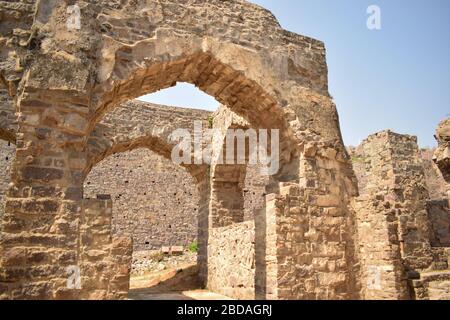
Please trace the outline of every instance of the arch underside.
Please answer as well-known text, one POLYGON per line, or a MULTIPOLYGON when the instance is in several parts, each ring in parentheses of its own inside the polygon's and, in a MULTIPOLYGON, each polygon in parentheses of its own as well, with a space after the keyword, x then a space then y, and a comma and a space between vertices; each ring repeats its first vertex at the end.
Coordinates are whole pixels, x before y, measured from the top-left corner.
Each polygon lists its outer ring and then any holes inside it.
POLYGON ((293 141, 293 136, 285 119, 283 112, 274 98, 267 94, 262 87, 250 79, 242 72, 238 71, 214 58, 209 52, 199 52, 172 58, 166 62, 149 63, 145 57, 137 53, 146 50, 146 48, 133 48, 127 47, 123 49, 127 53, 116 52, 116 64, 109 80, 104 84, 99 86, 94 95, 94 100, 98 105, 93 120, 94 124, 107 112, 119 104, 131 99, 166 88, 175 86, 177 82, 185 82, 193 84, 201 90, 213 97, 232 111, 241 116, 256 128, 279 129, 283 138, 293 141), (120 60, 123 55, 128 55, 124 62, 120 60), (132 65, 128 61, 133 61, 132 65))

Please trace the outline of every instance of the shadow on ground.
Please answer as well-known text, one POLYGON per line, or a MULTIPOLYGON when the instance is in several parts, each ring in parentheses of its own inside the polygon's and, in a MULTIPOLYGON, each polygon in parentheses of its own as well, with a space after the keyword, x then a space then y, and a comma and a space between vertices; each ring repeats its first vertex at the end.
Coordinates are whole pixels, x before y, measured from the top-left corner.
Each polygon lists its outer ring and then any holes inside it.
POLYGON ((175 270, 167 270, 142 276, 132 277, 130 283, 129 299, 134 300, 229 300, 229 298, 221 295, 210 292, 201 288, 201 283, 198 277, 198 269, 196 265, 191 265, 175 270))

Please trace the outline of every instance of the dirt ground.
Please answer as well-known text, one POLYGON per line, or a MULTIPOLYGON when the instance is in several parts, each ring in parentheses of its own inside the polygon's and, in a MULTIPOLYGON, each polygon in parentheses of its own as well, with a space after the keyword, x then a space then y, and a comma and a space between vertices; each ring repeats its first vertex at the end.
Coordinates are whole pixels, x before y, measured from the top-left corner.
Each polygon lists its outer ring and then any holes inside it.
POLYGON ((156 262, 152 261, 143 264, 150 266, 145 272, 141 270, 137 273, 132 274, 130 281, 129 299, 134 300, 233 300, 229 298, 209 291, 202 288, 197 276, 198 272, 197 265, 194 261, 191 256, 179 257, 161 257, 154 255, 151 260, 160 260, 156 262))

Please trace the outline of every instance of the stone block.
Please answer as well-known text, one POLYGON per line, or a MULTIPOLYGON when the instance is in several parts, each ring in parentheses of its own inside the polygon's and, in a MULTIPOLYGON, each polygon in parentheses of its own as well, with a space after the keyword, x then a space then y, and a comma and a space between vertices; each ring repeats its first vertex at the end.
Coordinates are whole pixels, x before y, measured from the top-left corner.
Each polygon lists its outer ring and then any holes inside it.
POLYGON ((184 248, 181 246, 172 246, 170 249, 171 254, 174 255, 182 255, 184 251, 184 248))

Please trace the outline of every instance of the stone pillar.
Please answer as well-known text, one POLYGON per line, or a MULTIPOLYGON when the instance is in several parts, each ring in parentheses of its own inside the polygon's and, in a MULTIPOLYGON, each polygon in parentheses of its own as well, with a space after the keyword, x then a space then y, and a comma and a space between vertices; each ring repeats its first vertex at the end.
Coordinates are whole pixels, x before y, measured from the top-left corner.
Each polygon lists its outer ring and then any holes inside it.
POLYGON ((359 181, 360 197, 355 200, 354 206, 357 216, 359 251, 361 263, 361 272, 363 284, 363 294, 366 299, 406 299, 410 297, 407 288, 406 279, 417 276, 417 271, 430 267, 432 260, 431 248, 429 239, 430 227, 426 210, 426 202, 428 198, 423 169, 419 154, 416 137, 401 135, 388 131, 384 131, 367 138, 352 156, 355 169, 359 174, 359 181))
POLYGON ((109 299, 126 299, 128 296, 133 249, 131 237, 112 237, 111 227, 112 211, 112 200, 107 196, 98 196, 98 199, 87 199, 83 201, 83 208, 81 216, 80 235, 80 275, 81 279, 80 288, 80 298, 100 300, 109 299))
MULTIPOLYGON (((83 137, 75 135, 76 130, 70 130, 71 126, 78 127, 84 118, 67 117, 60 104, 52 104, 47 101, 64 99, 64 95, 37 92, 30 89, 23 95, 18 109, 20 112, 16 155, 12 169, 12 183, 6 196, 5 211, 2 221, 2 236, 0 240, 0 297, 6 299, 44 299, 77 298, 77 290, 67 289, 68 270, 71 266, 78 265, 79 225, 82 202, 82 168, 85 162, 85 155, 82 148, 83 137)), ((66 100, 66 106, 71 104, 66 100)))
POLYGON ((200 199, 199 198, 198 219, 198 234, 197 238, 198 244, 197 262, 199 273, 199 279, 205 288, 207 284, 208 274, 208 242, 209 238, 210 218, 209 214, 210 200, 210 189, 209 170, 203 178, 198 181, 198 187, 200 199))
POLYGON ((277 270, 278 266, 277 253, 277 232, 276 228, 277 206, 277 198, 275 194, 266 195, 266 201, 265 208, 255 211, 255 295, 257 300, 276 300, 278 291, 277 270))
POLYGON ((356 274, 354 270, 356 262, 353 234, 354 228, 352 213, 348 208, 349 198, 355 191, 354 181, 350 178, 352 174, 345 157, 338 161, 338 153, 330 148, 315 149, 308 149, 302 154, 300 168, 300 183, 280 183, 279 193, 267 196, 266 210, 258 216, 260 220, 257 224, 257 263, 264 265, 265 269, 257 269, 258 292, 264 291, 266 299, 318 300, 323 299, 349 299, 358 297, 356 274), (258 249, 260 238, 265 244, 265 250, 258 249), (261 264, 260 252, 264 252, 264 260, 261 264))

